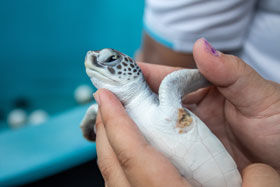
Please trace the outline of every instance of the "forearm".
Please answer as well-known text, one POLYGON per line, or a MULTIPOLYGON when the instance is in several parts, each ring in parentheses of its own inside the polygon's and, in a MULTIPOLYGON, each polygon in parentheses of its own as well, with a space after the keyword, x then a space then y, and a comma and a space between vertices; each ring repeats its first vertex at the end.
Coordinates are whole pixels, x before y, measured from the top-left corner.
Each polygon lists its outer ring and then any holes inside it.
POLYGON ((196 68, 195 61, 194 63, 193 55, 190 53, 185 53, 173 51, 173 50, 168 48, 157 42, 150 37, 146 34, 144 34, 142 42, 142 45, 141 50, 137 56, 137 61, 141 61, 154 64, 159 64, 171 66, 182 67, 192 68, 196 68))

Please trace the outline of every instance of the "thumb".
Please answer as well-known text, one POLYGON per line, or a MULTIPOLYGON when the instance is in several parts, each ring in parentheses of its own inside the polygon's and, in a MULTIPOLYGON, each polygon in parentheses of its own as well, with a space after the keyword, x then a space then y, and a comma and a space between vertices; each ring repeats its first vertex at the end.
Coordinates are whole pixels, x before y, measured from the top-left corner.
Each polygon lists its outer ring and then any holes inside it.
POLYGON ((280 185, 280 177, 276 170, 275 170, 271 167, 265 164, 262 164, 258 163, 256 164, 252 164, 248 166, 244 169, 242 173, 243 175, 243 182, 242 186, 245 187, 279 187, 280 185))
POLYGON ((236 56, 223 54, 222 52, 215 50, 208 41, 202 38, 197 41, 194 45, 193 52, 194 58, 198 67, 200 71, 210 82, 214 84, 225 98, 236 107, 245 115, 254 115, 260 113, 262 109, 265 109, 273 103, 280 98, 279 92, 279 87, 267 80, 263 79, 259 74, 248 65, 236 56), (274 98, 270 97, 274 95, 274 98), (276 93, 276 88, 278 90, 276 93))

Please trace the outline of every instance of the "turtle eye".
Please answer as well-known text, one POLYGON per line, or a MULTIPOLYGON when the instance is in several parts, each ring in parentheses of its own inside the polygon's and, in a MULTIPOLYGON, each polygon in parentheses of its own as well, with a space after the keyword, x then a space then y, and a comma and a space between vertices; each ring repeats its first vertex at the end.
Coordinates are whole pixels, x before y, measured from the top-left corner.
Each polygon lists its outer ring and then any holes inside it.
POLYGON ((117 55, 113 55, 111 56, 104 61, 104 62, 109 63, 111 63, 118 59, 118 56, 117 55))

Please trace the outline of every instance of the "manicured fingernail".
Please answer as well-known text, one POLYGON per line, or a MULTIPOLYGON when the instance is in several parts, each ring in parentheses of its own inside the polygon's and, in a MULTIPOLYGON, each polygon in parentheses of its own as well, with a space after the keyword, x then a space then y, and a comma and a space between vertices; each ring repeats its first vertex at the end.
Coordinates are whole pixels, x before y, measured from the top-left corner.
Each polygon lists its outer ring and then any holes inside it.
POLYGON ((220 56, 220 52, 215 49, 205 38, 203 38, 206 50, 212 55, 216 56, 216 57, 220 56))
POLYGON ((96 101, 98 105, 101 105, 100 98, 99 94, 97 93, 94 94, 95 101, 96 101))

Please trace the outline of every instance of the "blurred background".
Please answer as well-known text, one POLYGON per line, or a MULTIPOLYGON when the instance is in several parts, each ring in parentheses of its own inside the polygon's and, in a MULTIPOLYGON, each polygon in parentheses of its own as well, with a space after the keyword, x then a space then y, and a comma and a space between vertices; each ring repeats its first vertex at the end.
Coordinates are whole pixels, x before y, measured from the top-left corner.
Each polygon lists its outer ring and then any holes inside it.
POLYGON ((95 89, 86 75, 84 68, 84 58, 87 51, 105 48, 114 48, 132 56, 140 45, 142 30, 142 17, 144 1, 140 0, 133 1, 125 0, 116 1, 112 0, 84 0, 80 1, 74 0, 49 0, 45 1, 31 0, 0 0, 0 126, 0 186, 45 186, 65 184, 69 186, 96 186, 104 184, 96 166, 96 156, 95 145, 84 140, 79 128, 79 124, 89 104, 95 89))

